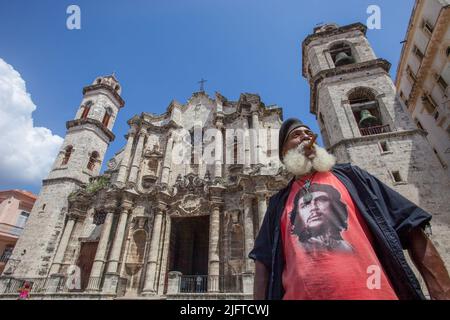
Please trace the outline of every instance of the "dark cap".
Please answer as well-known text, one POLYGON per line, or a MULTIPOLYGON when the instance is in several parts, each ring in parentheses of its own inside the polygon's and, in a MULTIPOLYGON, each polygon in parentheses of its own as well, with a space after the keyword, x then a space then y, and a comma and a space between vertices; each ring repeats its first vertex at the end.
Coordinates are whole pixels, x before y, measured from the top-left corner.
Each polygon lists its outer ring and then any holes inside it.
POLYGON ((307 125, 303 124, 299 119, 294 118, 290 118, 286 120, 285 120, 280 128, 279 135, 279 157, 282 162, 283 159, 282 154, 283 146, 287 138, 291 132, 297 128, 301 127, 305 127, 309 129, 310 129, 307 125))

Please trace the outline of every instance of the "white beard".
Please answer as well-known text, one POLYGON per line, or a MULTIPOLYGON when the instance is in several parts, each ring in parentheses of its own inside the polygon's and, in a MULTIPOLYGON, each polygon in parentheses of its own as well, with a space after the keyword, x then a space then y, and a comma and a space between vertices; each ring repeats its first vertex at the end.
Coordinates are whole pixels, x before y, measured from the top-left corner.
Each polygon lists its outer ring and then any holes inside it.
POLYGON ((284 165, 288 171, 296 176, 302 176, 306 174, 310 173, 314 170, 318 172, 325 172, 330 171, 333 166, 335 165, 336 161, 335 157, 331 154, 327 152, 324 148, 314 145, 315 151, 315 156, 311 156, 311 158, 307 158, 304 154, 304 146, 309 142, 304 142, 297 147, 292 149, 288 151, 284 157, 283 162, 284 165))

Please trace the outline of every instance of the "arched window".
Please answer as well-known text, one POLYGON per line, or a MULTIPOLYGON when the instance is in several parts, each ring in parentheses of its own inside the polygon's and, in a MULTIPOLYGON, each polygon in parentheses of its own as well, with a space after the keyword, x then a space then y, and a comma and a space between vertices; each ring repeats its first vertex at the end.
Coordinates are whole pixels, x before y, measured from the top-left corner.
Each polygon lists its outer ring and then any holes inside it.
POLYGON ((332 46, 331 45, 329 52, 333 61, 335 65, 335 67, 337 67, 349 64, 355 63, 356 61, 353 55, 351 47, 348 44, 344 43, 338 43, 332 46))
POLYGON ((83 106, 83 112, 81 116, 81 119, 86 119, 88 116, 92 103, 93 102, 89 101, 83 106))
POLYGON ((66 165, 68 162, 73 151, 73 146, 69 145, 71 146, 67 146, 65 149, 64 157, 62 161, 61 165, 66 165))
POLYGON ((348 99, 354 116, 361 134, 362 136, 384 133, 389 131, 389 125, 383 125, 378 103, 374 94, 370 89, 361 87, 355 89, 348 95, 348 99))
POLYGON ((94 151, 92 152, 87 165, 87 169, 91 170, 92 171, 95 167, 97 160, 98 162, 99 155, 97 151, 94 151))
POLYGON ((105 127, 109 127, 108 126, 112 113, 112 109, 110 108, 106 108, 105 113, 103 118, 102 123, 105 127))

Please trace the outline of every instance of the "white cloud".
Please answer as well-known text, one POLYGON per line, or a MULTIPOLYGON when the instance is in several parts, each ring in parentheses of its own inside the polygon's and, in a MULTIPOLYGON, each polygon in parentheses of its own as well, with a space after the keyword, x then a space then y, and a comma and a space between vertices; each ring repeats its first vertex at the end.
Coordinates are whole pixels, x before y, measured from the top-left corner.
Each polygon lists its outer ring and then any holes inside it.
POLYGON ((34 127, 32 113, 37 108, 26 89, 26 85, 20 74, 10 65, 0 58, 0 182, 1 188, 15 188, 14 184, 29 184, 38 185, 42 179, 46 177, 53 163, 57 153, 64 139, 52 134, 51 130, 44 127, 34 127))

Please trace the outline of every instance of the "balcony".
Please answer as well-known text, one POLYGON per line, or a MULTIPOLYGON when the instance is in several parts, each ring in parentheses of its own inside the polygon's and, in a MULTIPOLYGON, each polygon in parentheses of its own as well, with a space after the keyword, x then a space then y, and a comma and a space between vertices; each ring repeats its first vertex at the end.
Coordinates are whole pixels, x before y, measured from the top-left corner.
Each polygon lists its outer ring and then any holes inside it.
POLYGON ((0 223, 0 233, 6 234, 9 235, 16 237, 19 237, 21 234, 23 230, 23 228, 8 224, 4 223, 0 223))
POLYGON ((391 132, 389 125, 382 125, 380 126, 376 126, 365 128, 359 128, 362 136, 366 136, 379 134, 391 132))

